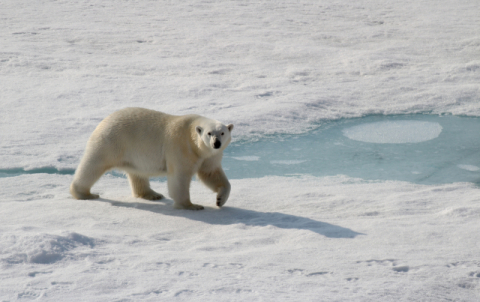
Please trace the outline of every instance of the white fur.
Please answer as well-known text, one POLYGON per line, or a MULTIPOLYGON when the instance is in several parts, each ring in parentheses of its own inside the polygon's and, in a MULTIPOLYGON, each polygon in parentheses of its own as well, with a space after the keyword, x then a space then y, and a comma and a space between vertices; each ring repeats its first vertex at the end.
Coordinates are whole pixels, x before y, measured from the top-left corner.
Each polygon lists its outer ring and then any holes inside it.
POLYGON ((70 190, 71 194, 77 199, 94 199, 100 196, 90 193, 90 189, 97 180, 108 170, 115 168, 123 170, 127 173, 132 190, 134 196, 151 200, 157 200, 164 197, 150 188, 149 177, 164 175, 168 176, 168 189, 170 197, 174 200, 176 208, 192 209, 196 210, 203 209, 201 205, 192 204, 190 200, 189 188, 192 176, 196 174, 205 185, 217 193, 217 206, 223 206, 227 200, 230 192, 230 184, 221 166, 223 151, 231 141, 232 124, 227 126, 217 121, 196 115, 175 116, 156 111, 140 108, 127 108, 113 113, 102 121, 93 132, 87 144, 85 153, 76 171, 70 190))

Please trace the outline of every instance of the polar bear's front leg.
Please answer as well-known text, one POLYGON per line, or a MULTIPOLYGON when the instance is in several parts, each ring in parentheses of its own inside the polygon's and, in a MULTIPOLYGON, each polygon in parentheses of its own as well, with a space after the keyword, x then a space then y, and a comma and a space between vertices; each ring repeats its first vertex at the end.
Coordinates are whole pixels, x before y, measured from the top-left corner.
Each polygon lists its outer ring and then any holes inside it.
POLYGON ((197 174, 200 180, 208 187, 217 193, 216 204, 220 207, 224 205, 228 199, 231 190, 231 186, 222 168, 220 166, 214 170, 210 172, 201 169, 197 174))
POLYGON ((204 209, 203 205, 191 204, 189 190, 192 175, 188 173, 183 174, 178 172, 173 174, 169 174, 167 180, 169 193, 170 197, 174 200, 174 207, 178 209, 200 210, 204 209))
POLYGON ((217 205, 218 207, 222 207, 226 202, 228 199, 230 192, 231 188, 230 184, 227 179, 226 182, 224 185, 225 186, 220 187, 217 194, 217 205))

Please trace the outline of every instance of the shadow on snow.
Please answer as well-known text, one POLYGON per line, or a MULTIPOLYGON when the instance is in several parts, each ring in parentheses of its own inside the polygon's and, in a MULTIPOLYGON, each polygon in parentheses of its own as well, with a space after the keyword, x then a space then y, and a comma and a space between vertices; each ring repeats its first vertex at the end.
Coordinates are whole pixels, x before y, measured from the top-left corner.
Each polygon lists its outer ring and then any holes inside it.
POLYGON ((354 238, 358 235, 365 235, 347 228, 299 216, 275 212, 262 212, 231 207, 223 207, 217 210, 210 208, 200 211, 177 210, 172 207, 171 203, 174 203, 169 199, 163 200, 162 203, 126 202, 116 201, 100 198, 99 201, 110 203, 113 206, 137 209, 165 215, 182 217, 214 225, 225 225, 242 224, 250 226, 267 226, 269 225, 284 229, 291 229, 308 230, 318 234, 323 235, 329 238, 354 238), (163 204, 166 202, 170 203, 167 205, 163 204))

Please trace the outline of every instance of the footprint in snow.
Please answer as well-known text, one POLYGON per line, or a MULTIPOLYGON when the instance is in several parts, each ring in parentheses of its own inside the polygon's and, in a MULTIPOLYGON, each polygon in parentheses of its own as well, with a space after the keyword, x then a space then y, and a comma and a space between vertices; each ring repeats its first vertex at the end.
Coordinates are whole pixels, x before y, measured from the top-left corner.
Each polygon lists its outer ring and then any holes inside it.
POLYGON ((182 291, 177 291, 179 292, 175 293, 175 297, 186 295, 190 295, 194 293, 192 290, 180 290, 182 291))
POLYGON ((409 266, 397 266, 399 267, 395 267, 391 268, 394 270, 392 271, 399 272, 405 272, 405 273, 409 271, 410 267, 409 269, 409 266))
POLYGON ((229 268, 240 269, 244 267, 242 264, 238 263, 229 263, 225 265, 220 265, 209 263, 204 263, 203 266, 205 268, 213 268, 217 269, 218 268, 227 269, 229 268))
POLYGON ((379 260, 371 259, 373 260, 359 261, 355 262, 358 263, 365 263, 368 265, 366 266, 371 266, 375 264, 377 265, 390 266, 396 266, 396 260, 394 259, 385 259, 379 260))
POLYGON ((324 275, 331 274, 330 272, 315 272, 313 273, 308 274, 305 276, 309 277, 316 276, 320 276, 324 275))

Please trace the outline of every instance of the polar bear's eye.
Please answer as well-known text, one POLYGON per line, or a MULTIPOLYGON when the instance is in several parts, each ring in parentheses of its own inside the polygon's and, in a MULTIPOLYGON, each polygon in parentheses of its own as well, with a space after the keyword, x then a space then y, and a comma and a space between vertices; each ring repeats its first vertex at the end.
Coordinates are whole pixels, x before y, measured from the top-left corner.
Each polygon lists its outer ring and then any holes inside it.
POLYGON ((208 135, 211 136, 211 132, 208 132, 208 135))
POLYGON ((224 132, 222 132, 221 134, 223 137, 224 133, 224 132))

